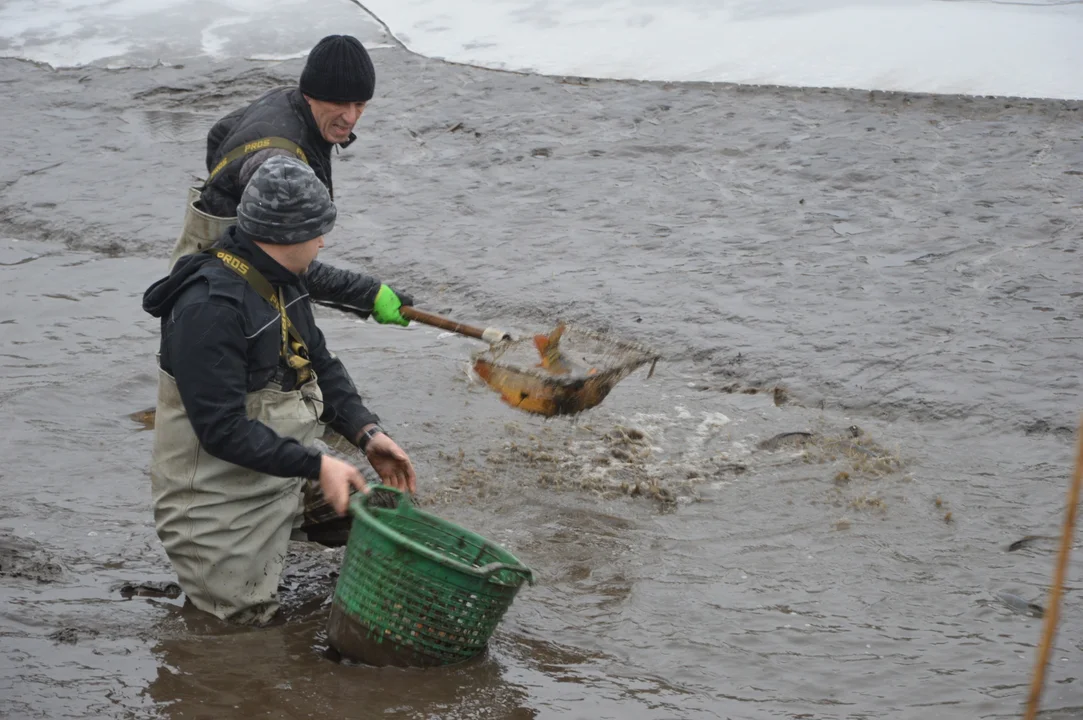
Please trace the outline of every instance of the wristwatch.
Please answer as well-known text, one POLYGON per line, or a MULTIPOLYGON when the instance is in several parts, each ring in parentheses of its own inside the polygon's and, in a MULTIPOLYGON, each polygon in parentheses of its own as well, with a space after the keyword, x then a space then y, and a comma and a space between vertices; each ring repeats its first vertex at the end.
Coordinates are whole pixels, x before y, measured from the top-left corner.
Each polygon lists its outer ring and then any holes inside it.
POLYGON ((363 452, 367 452, 367 447, 372 438, 377 434, 388 434, 379 425, 375 425, 364 432, 359 436, 359 447, 363 452))

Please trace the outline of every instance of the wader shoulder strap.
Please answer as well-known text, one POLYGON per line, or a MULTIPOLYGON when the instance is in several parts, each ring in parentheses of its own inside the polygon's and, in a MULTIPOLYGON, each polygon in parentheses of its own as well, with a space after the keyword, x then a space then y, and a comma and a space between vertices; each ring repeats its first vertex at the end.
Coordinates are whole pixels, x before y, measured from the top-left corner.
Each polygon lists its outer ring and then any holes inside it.
POLYGON ((206 181, 205 185, 209 184, 224 168, 237 159, 258 151, 269 148, 283 149, 293 153, 303 162, 308 163, 306 155, 300 146, 290 140, 280 137, 265 137, 241 145, 228 152, 211 171, 206 181))
POLYGON ((298 386, 309 379, 311 372, 309 354, 307 345, 288 316, 281 291, 276 292, 272 285, 248 260, 221 249, 213 247, 202 251, 217 258, 227 267, 243 278, 257 293, 280 313, 282 330, 282 344, 281 355, 289 367, 297 371, 298 386))

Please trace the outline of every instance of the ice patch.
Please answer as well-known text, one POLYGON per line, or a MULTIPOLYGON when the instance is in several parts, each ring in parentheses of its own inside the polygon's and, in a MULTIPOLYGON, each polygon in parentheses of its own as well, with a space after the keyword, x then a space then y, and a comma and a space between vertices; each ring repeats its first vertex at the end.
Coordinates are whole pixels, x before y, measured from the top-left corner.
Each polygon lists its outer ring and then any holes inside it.
POLYGON ((350 0, 176 0, 0 0, 0 56, 23 58, 61 67, 95 64, 113 67, 152 65, 161 62, 175 63, 206 54, 216 59, 245 58, 274 60, 301 57, 323 36, 337 32, 355 35, 368 46, 387 46, 388 36, 380 24, 350 0))
POLYGON ((1083 7, 1082 3, 915 0, 721 0, 504 0, 476 3, 424 0, 366 0, 366 7, 384 21, 400 41, 421 54, 479 66, 560 75, 664 81, 705 81, 1080 99, 1083 95, 1083 7))
MULTIPOLYGON (((375 13, 401 42, 423 55, 491 68, 588 77, 666 81, 705 81, 1083 99, 1083 2, 999 2, 992 0, 671 0, 495 0, 483 4, 441 0, 366 0, 365 7, 375 13)), ((60 67, 93 64, 113 66, 174 63, 200 55, 275 60, 302 57, 320 37, 333 33, 351 33, 373 47, 387 47, 389 38, 382 24, 350 0, 0 0, 0 56, 26 58, 60 67)))

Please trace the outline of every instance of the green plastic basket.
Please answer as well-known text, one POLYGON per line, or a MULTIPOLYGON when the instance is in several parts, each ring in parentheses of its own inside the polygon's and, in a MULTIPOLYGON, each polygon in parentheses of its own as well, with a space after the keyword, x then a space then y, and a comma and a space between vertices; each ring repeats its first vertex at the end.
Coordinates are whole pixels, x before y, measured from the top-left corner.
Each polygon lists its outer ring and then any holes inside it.
POLYGON ((444 665, 464 661, 481 653, 525 580, 533 585, 533 572, 506 550, 476 534, 416 508, 405 493, 386 486, 375 486, 368 495, 353 499, 349 508, 354 518, 328 622, 328 640, 344 657, 372 665, 425 666, 444 665))

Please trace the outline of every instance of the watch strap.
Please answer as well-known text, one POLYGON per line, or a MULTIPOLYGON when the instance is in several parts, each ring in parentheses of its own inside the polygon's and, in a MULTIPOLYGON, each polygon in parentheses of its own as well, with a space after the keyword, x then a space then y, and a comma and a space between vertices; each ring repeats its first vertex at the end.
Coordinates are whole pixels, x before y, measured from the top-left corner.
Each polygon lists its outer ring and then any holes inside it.
POLYGON ((363 452, 367 452, 367 447, 374 436, 378 434, 387 434, 385 430, 377 424, 362 433, 359 439, 359 447, 363 452))

